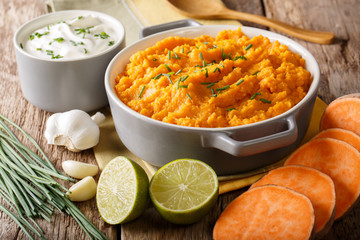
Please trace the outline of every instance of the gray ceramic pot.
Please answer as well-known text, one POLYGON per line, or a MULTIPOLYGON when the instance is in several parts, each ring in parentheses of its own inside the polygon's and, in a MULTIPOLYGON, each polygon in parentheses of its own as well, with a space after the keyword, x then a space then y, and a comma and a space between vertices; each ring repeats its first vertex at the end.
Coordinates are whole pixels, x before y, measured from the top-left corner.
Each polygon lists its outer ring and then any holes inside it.
POLYGON ((276 117, 260 122, 242 126, 222 128, 200 128, 179 126, 158 121, 144 116, 131 109, 119 100, 114 90, 116 76, 123 70, 131 55, 139 50, 143 50, 168 36, 176 36, 196 37, 202 34, 216 36, 221 30, 237 28, 239 26, 221 25, 213 25, 211 26, 195 26, 176 29, 155 34, 138 41, 123 50, 113 58, 106 71, 105 78, 105 86, 116 130, 121 140, 128 149, 139 157, 156 166, 161 166, 173 160, 181 158, 192 158, 202 160, 214 168, 218 175, 230 175, 262 167, 278 161, 296 148, 306 133, 317 94, 320 73, 318 65, 311 53, 294 41, 278 34, 271 32, 249 27, 242 27, 242 31, 250 37, 261 35, 268 37, 271 41, 277 40, 286 45, 293 51, 299 53, 306 61, 306 68, 311 72, 313 79, 309 92, 301 102, 288 111, 276 117))

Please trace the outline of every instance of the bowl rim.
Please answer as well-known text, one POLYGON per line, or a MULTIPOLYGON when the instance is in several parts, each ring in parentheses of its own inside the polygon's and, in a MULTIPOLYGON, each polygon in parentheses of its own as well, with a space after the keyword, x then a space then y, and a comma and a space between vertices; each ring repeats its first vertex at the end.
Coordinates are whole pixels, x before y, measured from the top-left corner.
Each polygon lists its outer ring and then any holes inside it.
MULTIPOLYGON (((313 64, 313 74, 311 71, 312 81, 309 90, 303 99, 289 110, 274 117, 257 122, 243 125, 227 127, 212 128, 206 127, 197 127, 177 125, 160 121, 143 115, 132 109, 120 100, 111 85, 116 79, 110 79, 111 73, 119 58, 121 58, 123 54, 135 48, 142 43, 148 41, 152 38, 160 37, 164 38, 178 32, 190 30, 200 30, 199 35, 202 35, 201 29, 218 29, 222 28, 222 30, 233 29, 237 29, 241 26, 233 25, 203 25, 201 26, 195 26, 185 27, 169 30, 151 35, 135 42, 123 49, 113 57, 106 70, 105 75, 105 88, 109 101, 114 103, 129 114, 150 124, 167 128, 176 129, 180 129, 184 131, 209 132, 233 132, 242 129, 252 128, 259 125, 268 124, 269 122, 286 119, 290 115, 294 114, 304 105, 311 100, 314 94, 317 95, 320 82, 320 71, 319 66, 315 58, 306 48, 293 40, 280 34, 265 30, 252 27, 242 26, 241 27, 242 32, 246 35, 250 32, 255 32, 259 35, 262 35, 269 38, 272 43, 276 39, 282 44, 288 46, 291 50, 296 52, 304 58, 307 64, 313 64)), ((136 51, 144 50, 146 49, 139 49, 136 51)), ((136 52, 132 52, 133 55, 136 52)))
POLYGON ((32 59, 45 62, 73 62, 85 60, 92 59, 105 55, 110 52, 114 50, 119 48, 125 40, 125 29, 122 23, 117 19, 107 14, 101 12, 90 10, 85 10, 80 9, 76 10, 68 10, 58 11, 41 15, 30 20, 21 25, 16 31, 13 38, 13 43, 17 51, 22 54, 32 59), (116 27, 112 26, 113 30, 117 33, 118 38, 114 45, 113 45, 104 51, 88 56, 84 57, 79 57, 67 59, 68 58, 52 59, 47 59, 38 57, 31 54, 24 50, 20 45, 20 35, 29 30, 34 31, 39 28, 35 28, 31 26, 40 22, 44 22, 43 26, 47 26, 45 25, 55 23, 56 19, 58 20, 64 20, 64 18, 69 18, 75 14, 82 15, 87 14, 96 16, 107 21, 115 23, 116 27))

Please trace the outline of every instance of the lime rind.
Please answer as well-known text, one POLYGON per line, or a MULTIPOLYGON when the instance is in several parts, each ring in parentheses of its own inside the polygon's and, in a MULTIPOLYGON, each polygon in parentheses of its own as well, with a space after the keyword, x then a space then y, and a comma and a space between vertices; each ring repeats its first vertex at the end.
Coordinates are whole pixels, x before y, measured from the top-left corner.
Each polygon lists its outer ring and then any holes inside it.
POLYGON ((158 170, 153 177, 151 181, 149 190, 151 199, 158 212, 166 219, 171 222, 179 224, 189 224, 198 221, 206 215, 213 207, 216 204, 219 192, 218 180, 215 171, 209 166, 202 161, 191 159, 178 159, 167 164, 158 170), (185 191, 179 190, 183 187, 185 191))
POLYGON ((98 209, 103 220, 110 224, 121 224, 133 220, 142 214, 148 206, 149 198, 148 192, 149 180, 144 170, 136 163, 124 157, 117 157, 109 162, 104 169, 100 176, 97 188, 97 197, 96 195, 98 209))

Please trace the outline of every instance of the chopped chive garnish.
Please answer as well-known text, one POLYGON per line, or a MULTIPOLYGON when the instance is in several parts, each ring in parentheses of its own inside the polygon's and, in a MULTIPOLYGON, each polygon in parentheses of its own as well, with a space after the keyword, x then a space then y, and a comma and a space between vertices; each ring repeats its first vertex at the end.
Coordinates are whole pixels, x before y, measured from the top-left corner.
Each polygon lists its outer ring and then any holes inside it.
POLYGON ((181 85, 178 87, 183 88, 187 88, 189 86, 187 85, 181 85))
POLYGON ((163 75, 161 73, 152 78, 153 79, 157 80, 158 79, 163 75))
POLYGON ((114 41, 109 41, 108 46, 110 46, 114 45, 114 41))
POLYGON ((208 44, 208 42, 203 42, 203 44, 208 44))
POLYGON ((20 43, 20 48, 24 49, 23 48, 23 44, 21 43, 20 43))
POLYGON ((234 58, 234 62, 235 61, 239 59, 246 60, 248 59, 246 57, 242 55, 243 56, 237 56, 234 58))
POLYGON ((83 48, 85 54, 89 53, 88 52, 86 48, 83 48))
POLYGON ((171 60, 171 51, 169 49, 168 54, 168 59, 171 60))
POLYGON ((181 69, 180 69, 174 74, 177 75, 181 72, 181 69))
POLYGON ((190 49, 187 53, 187 54, 191 53, 191 51, 190 49))
POLYGON ((241 79, 237 84, 236 82, 236 86, 238 86, 245 81, 243 80, 245 79, 241 79))
POLYGON ((231 87, 228 85, 227 85, 221 88, 217 88, 216 90, 220 91, 225 90, 231 87))
POLYGON ((56 59, 63 58, 63 56, 62 56, 58 54, 59 55, 54 56, 53 54, 52 59, 56 59))
POLYGON ((225 67, 223 65, 220 61, 219 65, 223 68, 225 67))
POLYGON ((145 85, 144 85, 141 90, 139 95, 139 99, 141 99, 141 97, 144 91, 145 87, 145 85))
POLYGON ((166 64, 164 64, 168 71, 171 72, 172 71, 170 67, 166 64))
POLYGON ((217 94, 212 94, 211 97, 217 97, 217 94))
POLYGON ((256 72, 251 75, 256 75, 261 71, 256 71, 256 72))
POLYGON ((180 80, 181 78, 177 81, 176 89, 179 89, 180 80))
POLYGON ((152 59, 153 61, 157 61, 157 59, 155 58, 152 59))
POLYGON ((205 75, 207 79, 208 77, 208 70, 209 69, 205 68, 205 75))
POLYGON ((260 98, 260 102, 261 101, 265 103, 271 104, 271 101, 267 100, 263 98, 260 98))
POLYGON ((89 26, 91 27, 83 28, 78 28, 73 30, 75 31, 77 35, 82 34, 83 34, 83 38, 85 38, 86 33, 90 33, 90 29, 94 27, 95 26, 89 26))
POLYGON ((184 53, 184 47, 181 48, 181 53, 184 53))
POLYGON ((172 71, 167 74, 169 75, 173 75, 175 72, 172 71))
POLYGON ((169 74, 161 74, 167 77, 171 84, 173 84, 172 80, 171 79, 169 74))
POLYGON ((221 53, 222 59, 223 61, 226 57, 226 54, 224 54, 223 49, 224 48, 221 48, 221 53))
POLYGON ((52 40, 59 42, 60 43, 64 41, 64 38, 62 37, 58 37, 60 38, 56 38, 52 40))
POLYGON ((174 57, 172 58, 177 59, 181 59, 176 53, 175 51, 174 53, 174 57))
POLYGON ((36 48, 37 51, 42 51, 42 48, 36 48))
POLYGON ((190 76, 187 75, 180 81, 183 82, 190 76))
POLYGON ((234 108, 229 108, 225 110, 228 111, 228 112, 236 109, 234 108))
POLYGON ((211 82, 202 82, 199 84, 206 85, 211 84, 211 82))
POLYGON ((212 94, 215 94, 215 91, 212 87, 211 90, 212 94))
POLYGON ((210 88, 215 85, 215 83, 211 83, 206 87, 209 88, 210 88))
POLYGON ((207 65, 205 60, 203 60, 203 67, 207 67, 205 66, 207 65))
POLYGON ((94 34, 95 37, 98 37, 102 39, 106 39, 109 38, 109 35, 104 32, 99 33, 101 34, 94 34))
POLYGON ((246 50, 248 50, 254 45, 250 44, 244 49, 246 50))
POLYGON ((204 60, 203 55, 200 51, 199 55, 201 60, 204 60))
POLYGON ((220 74, 221 72, 220 68, 216 67, 213 72, 214 74, 217 70, 220 74))
POLYGON ((250 100, 256 99, 254 98, 258 95, 261 95, 261 93, 257 92, 252 96, 251 96, 250 100))
POLYGON ((187 93, 186 94, 190 100, 192 100, 191 96, 187 93))
POLYGON ((29 37, 31 41, 32 40, 35 38, 34 35, 30 35, 29 37))

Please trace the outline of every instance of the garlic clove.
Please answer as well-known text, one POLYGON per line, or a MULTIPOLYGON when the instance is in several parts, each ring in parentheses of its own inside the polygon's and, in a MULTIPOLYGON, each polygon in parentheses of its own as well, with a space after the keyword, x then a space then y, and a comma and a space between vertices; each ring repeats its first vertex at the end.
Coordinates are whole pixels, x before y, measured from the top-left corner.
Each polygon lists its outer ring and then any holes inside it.
POLYGON ((90 164, 72 160, 67 160, 62 162, 62 167, 65 173, 73 178, 82 179, 88 176, 95 176, 98 172, 98 166, 93 164, 90 164))
POLYGON ((56 113, 49 117, 46 124, 45 137, 49 144, 60 145, 66 146, 70 151, 78 152, 83 150, 88 149, 96 145, 99 141, 100 131, 99 127, 95 121, 93 121, 89 114, 81 110, 75 110, 77 109, 66 112, 60 113, 56 113))
POLYGON ((92 120, 98 125, 100 125, 103 121, 104 123, 105 117, 106 119, 105 115, 99 112, 98 112, 92 116, 91 117, 92 120))
POLYGON ((67 194, 68 198, 72 201, 80 202, 81 201, 86 201, 92 199, 96 194, 96 190, 97 186, 95 181, 93 177, 89 176, 84 178, 70 187, 69 191, 71 192, 67 194))

